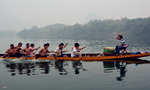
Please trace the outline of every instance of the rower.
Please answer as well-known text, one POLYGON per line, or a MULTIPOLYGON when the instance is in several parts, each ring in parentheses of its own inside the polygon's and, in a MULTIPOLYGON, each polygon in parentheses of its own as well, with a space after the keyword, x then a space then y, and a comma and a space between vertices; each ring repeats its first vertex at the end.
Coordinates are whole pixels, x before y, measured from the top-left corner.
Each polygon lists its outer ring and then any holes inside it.
POLYGON ((19 52, 22 50, 21 46, 22 48, 22 43, 18 43, 18 46, 15 47, 15 57, 19 57, 25 54, 21 53, 19 52))
POLYGON ((29 49, 30 44, 28 43, 27 43, 25 48, 21 50, 21 53, 24 53, 25 57, 34 57, 34 55, 30 55, 30 47, 29 49))
POLYGON ((44 43, 44 48, 43 48, 39 51, 39 55, 43 57, 53 57, 53 55, 49 54, 46 53, 53 53, 53 51, 49 51, 48 49, 49 45, 45 44, 44 43))
POLYGON ((115 38, 119 40, 120 40, 121 44, 120 46, 116 46, 116 50, 115 48, 116 51, 116 54, 119 54, 121 49, 125 49, 126 47, 126 45, 125 40, 124 40, 122 35, 118 34, 119 35, 115 38))
POLYGON ((85 46, 81 48, 78 47, 80 46, 77 42, 76 44, 75 42, 74 47, 71 53, 71 57, 77 57, 82 56, 82 53, 77 53, 81 51, 79 50, 85 49, 83 48, 87 48, 85 46))
POLYGON ((40 47, 40 46, 36 48, 34 48, 34 44, 32 42, 30 49, 30 55, 34 55, 36 54, 32 51, 36 50, 37 51, 40 47))
POLYGON ((8 53, 3 56, 4 57, 9 56, 10 57, 14 57, 15 53, 15 48, 13 44, 11 44, 9 49, 6 49, 8 50, 4 53, 8 53))
POLYGON ((61 42, 57 48, 56 48, 54 52, 57 54, 59 53, 61 54, 57 57, 68 57, 67 54, 63 54, 64 52, 68 52, 68 50, 63 50, 68 44, 67 42, 65 45, 62 43, 61 42))

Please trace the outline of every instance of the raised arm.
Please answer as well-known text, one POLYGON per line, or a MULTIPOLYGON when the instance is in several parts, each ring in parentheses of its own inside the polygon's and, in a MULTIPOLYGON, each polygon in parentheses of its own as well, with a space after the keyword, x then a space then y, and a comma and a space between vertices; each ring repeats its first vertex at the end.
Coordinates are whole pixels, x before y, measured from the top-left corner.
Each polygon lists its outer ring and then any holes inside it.
POLYGON ((79 50, 81 50, 87 47, 85 46, 84 47, 77 49, 79 50))
POLYGON ((69 44, 67 43, 62 47, 64 48, 69 44))
POLYGON ((116 38, 117 39, 119 39, 119 35, 121 34, 118 34, 116 38))
POLYGON ((32 51, 36 50, 40 48, 40 46, 38 47, 33 49, 29 49, 32 51))

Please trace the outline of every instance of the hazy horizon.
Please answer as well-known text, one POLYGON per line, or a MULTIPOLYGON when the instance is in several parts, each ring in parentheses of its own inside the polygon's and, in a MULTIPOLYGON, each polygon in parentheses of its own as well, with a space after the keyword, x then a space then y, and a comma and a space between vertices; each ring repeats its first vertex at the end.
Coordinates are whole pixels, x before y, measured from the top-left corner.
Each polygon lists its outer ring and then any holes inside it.
POLYGON ((149 7, 150 1, 148 0, 100 0, 64 0, 60 1, 56 0, 29 0, 0 0, 0 12, 1 10, 0 19, 0 31, 5 30, 14 30, 19 31, 24 29, 25 28, 30 28, 35 25, 39 27, 38 28, 57 23, 72 25, 76 23, 83 24, 87 21, 86 18, 89 13, 93 13, 93 16, 88 16, 88 19, 97 19, 102 17, 105 19, 120 19, 126 17, 130 19, 137 18, 146 18, 150 16, 150 12, 148 11, 150 7, 150 5, 149 7))

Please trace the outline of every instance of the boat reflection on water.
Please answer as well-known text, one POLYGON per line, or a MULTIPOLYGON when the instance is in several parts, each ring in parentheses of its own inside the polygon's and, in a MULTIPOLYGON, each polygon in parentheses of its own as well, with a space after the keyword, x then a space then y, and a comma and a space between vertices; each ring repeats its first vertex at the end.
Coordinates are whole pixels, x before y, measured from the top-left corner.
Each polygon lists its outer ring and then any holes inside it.
POLYGON ((109 73, 114 72, 111 70, 115 70, 115 69, 120 71, 117 72, 120 72, 120 76, 115 78, 117 79, 115 80, 119 81, 123 81, 123 80, 126 75, 127 69, 127 65, 131 64, 135 64, 135 66, 138 66, 140 64, 150 64, 150 62, 146 60, 143 60, 138 59, 134 60, 112 60, 114 61, 111 60, 103 61, 104 71, 104 73, 109 73))
MULTIPOLYGON (((104 71, 104 73, 110 73, 117 70, 120 74, 119 73, 118 77, 115 77, 117 81, 122 81, 126 75, 127 70, 127 66, 131 64, 135 64, 136 66, 142 64, 150 64, 150 62, 146 60, 143 60, 138 59, 134 60, 109 60, 95 61, 66 61, 58 60, 42 61, 33 61, 27 60, 29 61, 23 61, 17 62, 9 60, 4 60, 3 62, 5 66, 6 69, 7 67, 7 72, 10 72, 11 74, 11 76, 20 75, 29 75, 27 76, 43 74, 48 74, 50 73, 52 69, 54 69, 59 72, 59 75, 68 75, 70 68, 68 67, 72 66, 71 70, 72 68, 73 70, 75 75, 76 73, 76 75, 80 74, 81 71, 87 71, 87 69, 83 68, 83 62, 86 64, 92 62, 96 62, 94 63, 101 62, 102 62, 104 71)), ((85 67, 88 68, 90 67, 85 67)), ((93 66, 92 64, 91 66, 93 66)))
POLYGON ((11 72, 11 76, 15 76, 16 74, 21 75, 27 74, 28 76, 33 75, 38 75, 39 73, 42 74, 49 74, 50 70, 50 68, 54 66, 54 63, 50 61, 51 62, 21 62, 17 63, 19 62, 6 61, 4 62, 5 66, 6 67, 8 72, 11 72), (40 72, 36 72, 37 70, 38 68, 40 72))

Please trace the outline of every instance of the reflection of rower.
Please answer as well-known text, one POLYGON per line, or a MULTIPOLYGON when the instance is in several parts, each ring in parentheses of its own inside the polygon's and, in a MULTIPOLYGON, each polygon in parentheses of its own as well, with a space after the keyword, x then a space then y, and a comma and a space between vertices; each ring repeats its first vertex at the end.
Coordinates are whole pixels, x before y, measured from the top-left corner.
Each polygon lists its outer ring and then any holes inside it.
POLYGON ((82 69, 84 70, 82 71, 86 71, 88 70, 84 69, 82 63, 79 61, 72 61, 72 66, 74 70, 75 68, 75 74, 79 74, 80 73, 79 70, 82 69))
POLYGON ((49 67, 49 62, 40 62, 42 63, 38 63, 40 68, 43 68, 41 69, 45 71, 40 73, 44 74, 49 74, 50 70, 49 67))
POLYGON ((68 73, 64 67, 63 69, 64 63, 66 61, 58 60, 56 61, 55 62, 55 69, 58 69, 60 75, 67 75, 68 73))

